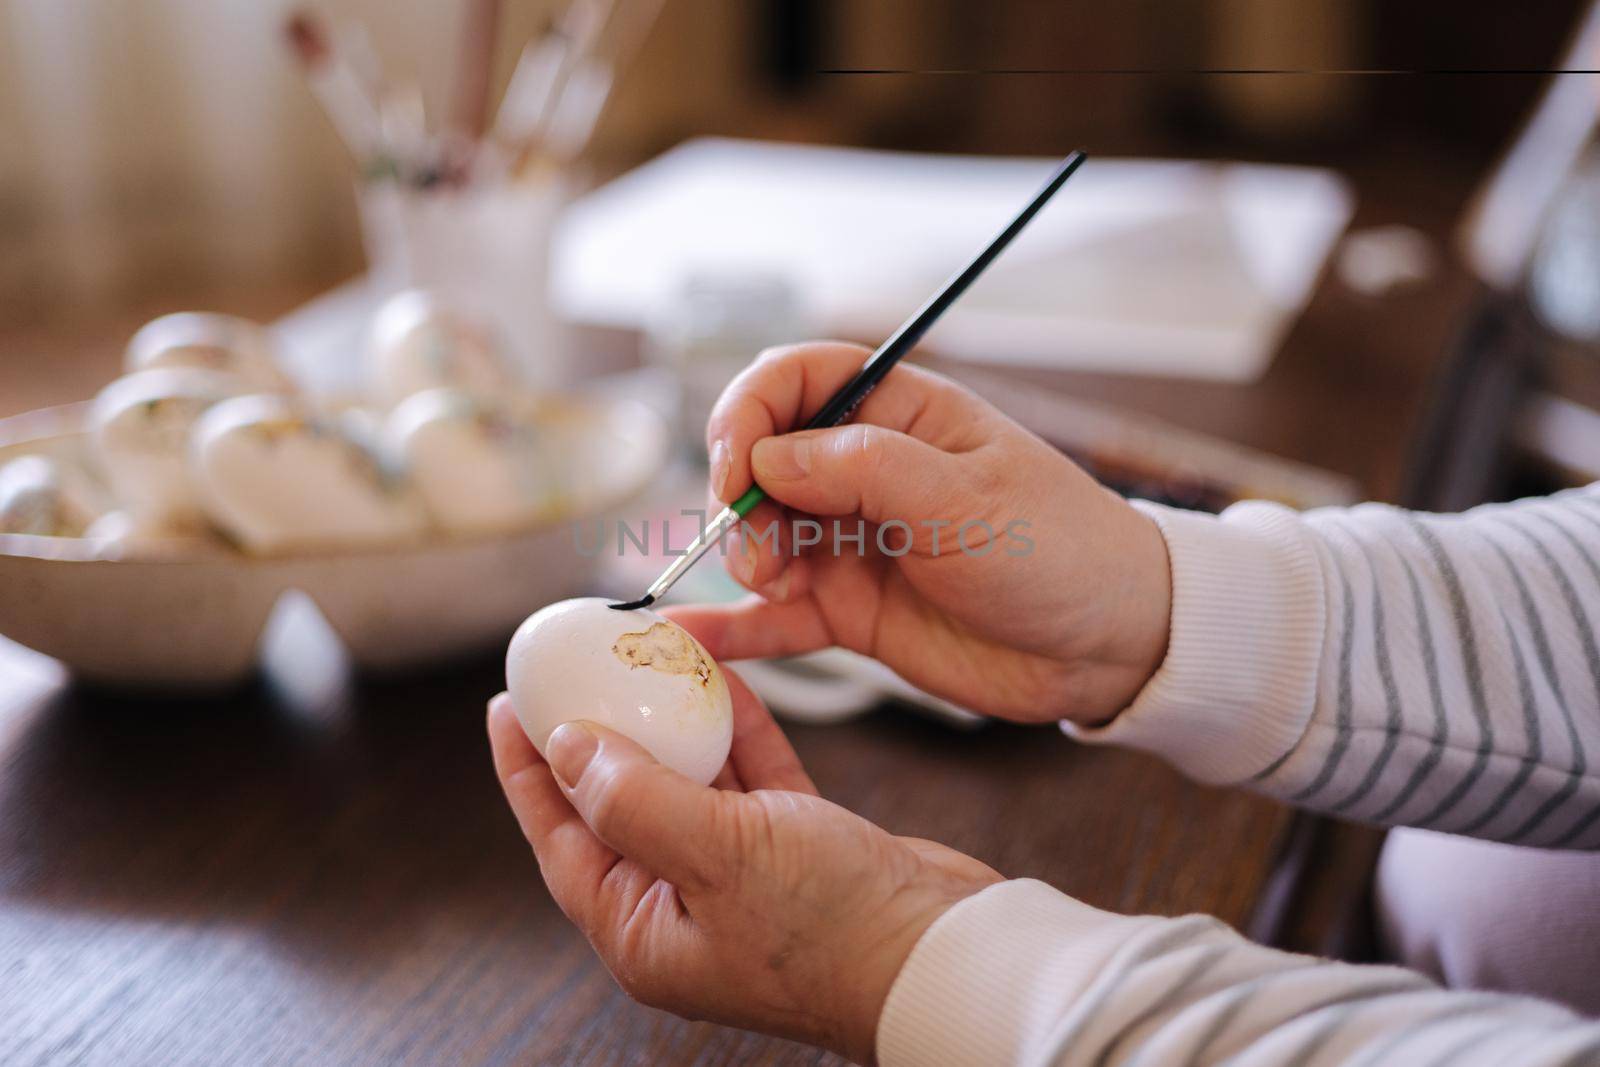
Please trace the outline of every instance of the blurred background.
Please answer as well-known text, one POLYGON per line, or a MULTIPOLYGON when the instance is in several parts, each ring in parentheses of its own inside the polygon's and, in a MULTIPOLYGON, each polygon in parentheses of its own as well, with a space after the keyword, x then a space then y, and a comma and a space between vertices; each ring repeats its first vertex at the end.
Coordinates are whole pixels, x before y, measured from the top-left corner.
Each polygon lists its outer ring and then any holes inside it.
MULTIPOLYGON (((692 135, 705 133, 952 152, 1053 155, 1080 143, 1102 156, 1130 153, 1305 161, 1343 166, 1433 168, 1442 189, 1455 196, 1503 148, 1545 81, 1535 73, 1482 76, 1207 75, 1203 68, 1393 68, 1533 70, 1551 67, 1584 6, 1572 0, 1527 5, 1363 0, 994 0, 671 0, 619 83, 587 156, 594 173, 612 175, 692 135), (1094 70, 1068 74, 828 74, 836 68, 935 70, 1094 70)), ((205 290, 316 289, 360 270, 362 257, 350 166, 281 41, 286 0, 0 0, 0 314, 13 323, 81 313, 85 303, 199 299, 205 290)), ((412 0, 329 0, 321 10, 366 25, 388 78, 416 80, 432 115, 446 108, 463 5, 412 0)), ((491 76, 503 88, 522 47, 558 10, 544 0, 512 0, 505 9, 491 76)))
MULTIPOLYGON (((676 442, 650 456, 699 496, 704 418, 723 384, 763 346, 818 335, 875 343, 983 241, 1067 149, 1086 148, 1092 164, 926 339, 929 357, 1122 492, 1210 510, 1253 496, 1305 507, 1377 499, 1442 510, 1600 475, 1600 173, 1590 156, 1599 110, 1600 8, 1572 0, 1525 6, 1358 0, 996 0, 318 0, 0 0, 0 416, 88 399, 148 362, 236 359, 252 345, 318 404, 360 402, 372 426, 428 385, 550 397, 612 377, 674 424, 676 442), (129 346, 143 323, 182 310, 222 312, 274 327, 272 338, 235 319, 198 341, 170 322, 129 346), (383 341, 386 300, 409 289, 429 295, 394 307, 403 329, 383 341), (511 376, 470 382, 474 360, 511 376)), ((609 578, 623 588, 651 576, 648 556, 609 578)), ((549 458, 573 485, 593 477, 584 461, 549 458)), ((139 492, 116 484, 108 499, 126 506, 139 492)), ((93 482, 114 448, 86 458, 93 482)))
MULTIPOLYGON (((816 1056, 632 1007, 545 896, 486 769, 482 701, 505 684, 503 648, 518 620, 552 599, 577 593, 634 596, 663 569, 665 551, 578 559, 566 527, 626 498, 629 522, 674 520, 705 501, 704 413, 724 382, 766 344, 823 334, 876 343, 995 232, 1070 148, 1092 158, 918 351, 1122 492, 1212 511, 1249 497, 1307 507, 1372 499, 1439 511, 1600 478, 1600 173, 1592 152, 1600 99, 1600 4, 1405 0, 660 0, 620 0, 631 38, 540 97, 544 49, 582 38, 580 17, 608 0, 316 0, 344 74, 316 63, 317 38, 289 47, 290 0, 0 0, 0 934, 30 981, 0 984, 0 1061, 55 1063, 66 1048, 106 1062, 573 1062, 817 1062, 816 1056), (327 449, 215 478, 193 425, 242 404, 327 449), (484 103, 476 142, 453 136, 462 100, 484 103), (379 516, 358 536, 326 528, 359 504, 379 516), (417 425, 468 427, 430 450, 417 425), (526 101, 557 99, 530 138, 526 101), (193 499, 200 474, 236 508, 193 499), (245 397, 216 369, 254 374, 245 397)), ((1102 907, 1167 914, 1208 911, 1268 944, 1356 959, 1383 957, 1366 914, 1380 834, 1236 792, 1202 789, 1137 753, 1082 749, 1056 731, 984 724, 862 658, 832 651, 739 667, 779 715, 825 794, 896 832, 935 839, 1102 907)), ((674 590, 685 601, 740 593, 710 561, 674 590)))

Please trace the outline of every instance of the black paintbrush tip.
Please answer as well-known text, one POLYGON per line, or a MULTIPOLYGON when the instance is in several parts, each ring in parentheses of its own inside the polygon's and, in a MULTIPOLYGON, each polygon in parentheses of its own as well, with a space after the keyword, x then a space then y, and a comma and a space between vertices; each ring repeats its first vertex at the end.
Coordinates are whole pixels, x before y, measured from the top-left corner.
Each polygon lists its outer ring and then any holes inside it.
POLYGON ((636 610, 650 607, 655 601, 654 595, 647 595, 639 600, 623 603, 615 603, 608 605, 612 610, 627 611, 636 610))

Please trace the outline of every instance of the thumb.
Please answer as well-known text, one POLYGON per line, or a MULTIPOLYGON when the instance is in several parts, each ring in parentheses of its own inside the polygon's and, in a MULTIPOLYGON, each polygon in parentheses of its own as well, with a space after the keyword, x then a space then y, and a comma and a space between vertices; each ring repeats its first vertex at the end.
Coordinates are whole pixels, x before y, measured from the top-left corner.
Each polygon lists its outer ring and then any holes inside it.
POLYGON ((794 509, 816 515, 859 515, 869 522, 880 523, 896 519, 915 524, 920 519, 949 518, 963 472, 956 457, 912 436, 869 424, 854 424, 763 438, 753 446, 751 459, 754 478, 772 498, 794 509))
POLYGON ((581 721, 562 724, 550 735, 544 756, 577 812, 606 845, 680 888, 707 886, 715 877, 719 852, 714 831, 719 822, 719 812, 732 794, 699 785, 662 764, 632 739, 594 723, 581 721))

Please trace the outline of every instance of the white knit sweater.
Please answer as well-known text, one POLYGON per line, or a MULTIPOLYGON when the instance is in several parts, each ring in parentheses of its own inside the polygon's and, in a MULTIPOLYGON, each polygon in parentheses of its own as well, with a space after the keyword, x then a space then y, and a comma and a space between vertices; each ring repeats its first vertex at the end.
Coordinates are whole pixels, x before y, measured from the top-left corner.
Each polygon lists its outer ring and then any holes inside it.
MULTIPOLYGON (((1547 848, 1600 848, 1600 486, 1550 498, 1486 507, 1458 516, 1418 515, 1376 505, 1299 514, 1265 503, 1240 504, 1218 518, 1142 504, 1166 535, 1173 576, 1172 628, 1166 661, 1132 706, 1101 730, 1066 729, 1085 742, 1123 744, 1157 753, 1200 781, 1244 785, 1309 808, 1377 823, 1417 826, 1547 848)), ((1082 905, 1037 881, 997 884, 951 909, 920 940, 894 984, 879 1023, 877 1050, 882 1064, 1240 1064, 1600 1064, 1600 1024, 1530 998, 1444 990, 1398 968, 1351 966, 1265 949, 1209 918, 1123 917, 1082 905)))

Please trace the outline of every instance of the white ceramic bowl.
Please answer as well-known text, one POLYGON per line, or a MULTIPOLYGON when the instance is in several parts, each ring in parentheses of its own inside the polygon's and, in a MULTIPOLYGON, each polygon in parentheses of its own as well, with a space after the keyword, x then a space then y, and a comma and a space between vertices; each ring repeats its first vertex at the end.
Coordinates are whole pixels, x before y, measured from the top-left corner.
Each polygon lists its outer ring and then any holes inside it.
MULTIPOLYGON (((668 430, 658 415, 632 402, 574 400, 564 422, 605 462, 585 463, 585 493, 562 519, 541 521, 519 530, 474 537, 439 535, 422 544, 364 547, 284 557, 255 558, 228 547, 175 542, 169 552, 144 546, 132 553, 111 540, 0 534, 0 634, 64 662, 75 674, 98 683, 159 688, 214 688, 241 681, 255 669, 263 627, 279 599, 293 590, 309 596, 342 640, 357 667, 373 670, 414 666, 502 643, 527 615, 546 604, 588 589, 601 558, 582 554, 571 524, 582 521, 590 545, 596 517, 613 515, 652 483, 668 454, 668 430)), ((87 456, 87 403, 0 419, 0 460, 39 452, 83 463, 87 456)))

